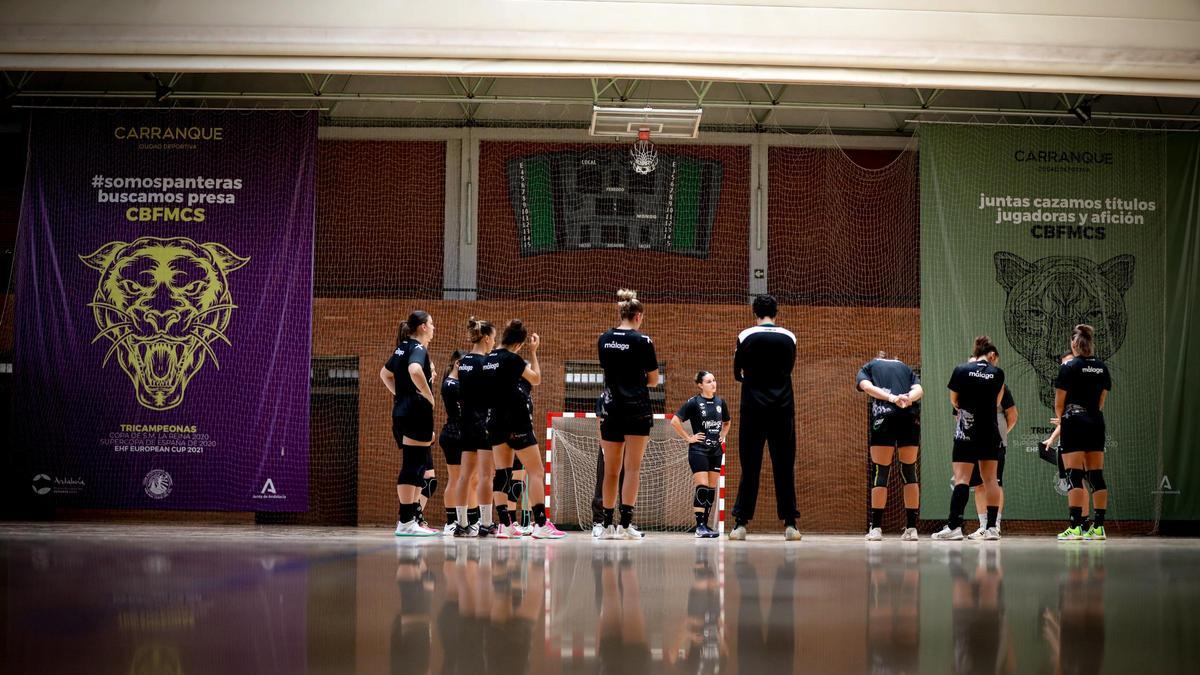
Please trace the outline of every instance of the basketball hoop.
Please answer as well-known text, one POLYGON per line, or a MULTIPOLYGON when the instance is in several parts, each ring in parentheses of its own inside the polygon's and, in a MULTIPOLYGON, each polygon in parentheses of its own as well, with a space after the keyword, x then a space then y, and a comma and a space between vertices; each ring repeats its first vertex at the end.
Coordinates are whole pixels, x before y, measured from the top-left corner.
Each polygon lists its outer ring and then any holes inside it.
POLYGON ((630 154, 634 171, 645 176, 654 171, 658 165, 658 156, 654 145, 650 138, 650 129, 638 129, 638 136, 631 149, 630 154))

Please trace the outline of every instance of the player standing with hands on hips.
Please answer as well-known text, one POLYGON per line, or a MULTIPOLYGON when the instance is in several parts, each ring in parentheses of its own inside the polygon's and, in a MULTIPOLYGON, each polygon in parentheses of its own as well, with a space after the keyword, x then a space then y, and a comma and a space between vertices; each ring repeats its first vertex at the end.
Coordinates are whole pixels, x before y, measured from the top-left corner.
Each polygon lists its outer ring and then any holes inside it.
POLYGON ((717 496, 718 481, 723 459, 723 447, 731 422, 728 406, 725 401, 716 395, 717 383, 714 374, 708 371, 699 371, 694 380, 701 392, 685 402, 671 420, 671 424, 677 434, 689 444, 688 458, 694 481, 694 508, 696 520, 695 537, 700 538, 716 538, 719 534, 708 526, 710 513, 717 496), (690 422, 693 433, 688 435, 683 426, 684 421, 690 422))
POLYGON ((431 388, 434 372, 426 349, 434 334, 434 324, 431 316, 426 311, 416 310, 399 326, 395 351, 380 371, 380 377, 394 397, 392 430, 395 440, 401 451, 401 469, 397 478, 398 522, 394 535, 404 537, 423 537, 437 535, 438 531, 423 526, 417 519, 419 492, 424 483, 423 477, 434 437, 433 422, 434 397, 431 388))
POLYGON ((758 295, 753 302, 753 310, 758 320, 758 324, 743 331, 738 337, 733 366, 735 379, 742 383, 739 432, 739 455, 743 471, 733 512, 735 526, 729 534, 730 540, 744 540, 747 535, 746 525, 753 517, 757 501, 764 443, 768 445, 772 461, 778 516, 785 526, 785 539, 789 541, 801 540, 801 536, 795 525, 795 407, 791 378, 796 356, 796 339, 794 333, 774 324, 779 309, 776 300, 772 295, 758 295))

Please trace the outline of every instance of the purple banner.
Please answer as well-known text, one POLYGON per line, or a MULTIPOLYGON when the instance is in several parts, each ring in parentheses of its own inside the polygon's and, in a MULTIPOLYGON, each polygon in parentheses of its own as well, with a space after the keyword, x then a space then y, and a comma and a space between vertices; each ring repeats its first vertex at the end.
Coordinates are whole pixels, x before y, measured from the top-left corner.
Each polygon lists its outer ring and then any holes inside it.
POLYGON ((275 511, 307 511, 316 114, 138 111, 110 113, 48 112, 33 117, 15 269, 16 299, 14 371, 16 438, 30 481, 30 500, 62 506, 275 511))

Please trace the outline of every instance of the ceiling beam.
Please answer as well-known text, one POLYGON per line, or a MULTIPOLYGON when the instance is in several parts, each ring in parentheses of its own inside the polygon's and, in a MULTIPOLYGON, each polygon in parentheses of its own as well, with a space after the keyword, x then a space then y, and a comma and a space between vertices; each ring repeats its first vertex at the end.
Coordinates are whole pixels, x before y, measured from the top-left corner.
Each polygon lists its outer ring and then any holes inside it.
MULTIPOLYGON (((271 101, 311 102, 315 99, 335 101, 435 103, 490 105, 548 104, 553 105, 593 105, 599 101, 587 96, 511 96, 484 94, 469 95, 455 86, 454 78, 447 78, 452 94, 326 93, 318 97, 306 92, 200 91, 170 91, 170 98, 174 100, 271 101)), ((705 100, 704 106, 711 109, 788 110, 877 113, 996 116, 1027 116, 1061 118, 1074 117, 1069 108, 1041 109, 995 107, 949 106, 945 107, 875 103, 840 103, 785 101, 772 102, 751 100, 738 85, 740 100, 705 100)), ((20 90, 12 98, 24 100, 86 99, 144 101, 155 99, 155 92, 130 90, 20 90)), ((1200 114, 1139 113, 1094 111, 1092 117, 1097 120, 1173 122, 1200 123, 1200 114)), ((646 104, 661 107, 687 107, 696 104, 692 99, 650 99, 646 104)), ((629 95, 640 81, 634 79, 622 92, 629 95)), ((1070 104, 1064 95, 1061 100, 1070 104)))

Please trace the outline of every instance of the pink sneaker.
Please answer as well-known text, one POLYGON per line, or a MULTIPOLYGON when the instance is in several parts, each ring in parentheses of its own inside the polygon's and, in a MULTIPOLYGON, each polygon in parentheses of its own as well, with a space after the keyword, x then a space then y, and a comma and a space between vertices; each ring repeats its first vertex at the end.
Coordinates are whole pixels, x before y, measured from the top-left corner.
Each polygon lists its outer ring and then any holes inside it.
POLYGON ((551 521, 547 520, 545 525, 541 526, 535 526, 531 536, 536 539, 560 539, 565 537, 566 533, 558 529, 551 521))
POLYGON ((513 523, 508 526, 508 532, 511 538, 520 538, 525 535, 524 530, 517 524, 513 523))
POLYGON ((509 527, 507 526, 500 525, 494 535, 495 538, 500 539, 507 539, 511 538, 509 531, 509 527))

